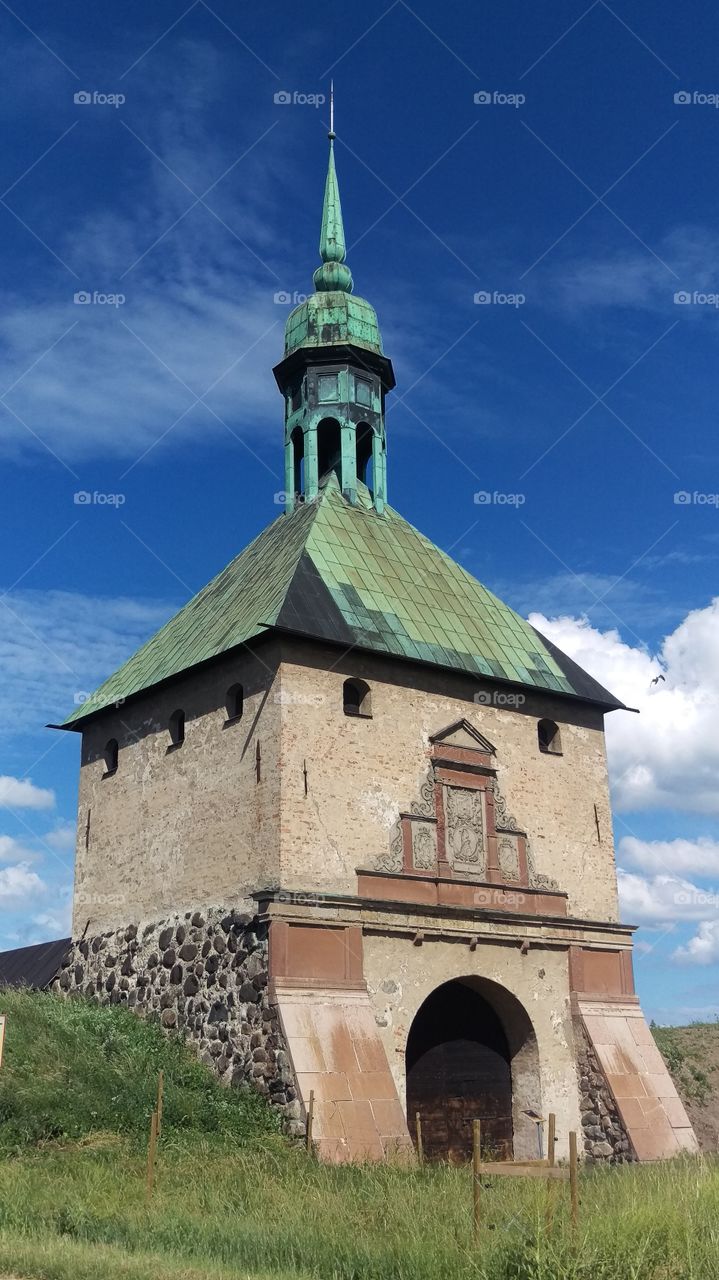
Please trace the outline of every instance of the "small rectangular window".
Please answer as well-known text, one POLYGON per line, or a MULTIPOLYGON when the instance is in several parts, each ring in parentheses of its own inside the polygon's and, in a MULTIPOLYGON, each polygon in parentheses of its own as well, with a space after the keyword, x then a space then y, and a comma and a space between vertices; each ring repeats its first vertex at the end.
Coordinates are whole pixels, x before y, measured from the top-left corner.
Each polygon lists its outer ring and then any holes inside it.
POLYGON ((372 398, 372 387, 370 382, 356 376, 355 381, 355 395, 357 404, 371 408, 372 398))
POLYGON ((337 374, 326 374, 319 375, 317 380, 318 386, 318 400, 321 402, 330 402, 338 400, 338 379, 337 374))

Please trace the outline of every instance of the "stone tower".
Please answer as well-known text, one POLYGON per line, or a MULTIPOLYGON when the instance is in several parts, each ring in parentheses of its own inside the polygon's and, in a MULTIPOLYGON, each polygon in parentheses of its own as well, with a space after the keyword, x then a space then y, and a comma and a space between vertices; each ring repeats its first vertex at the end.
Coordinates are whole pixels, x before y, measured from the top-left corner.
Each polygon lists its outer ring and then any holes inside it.
POLYGON ((313 1090, 316 1148, 325 1159, 380 1158, 410 1145, 419 1111, 428 1155, 465 1159, 475 1116, 497 1154, 536 1155, 536 1114, 557 1113, 560 1156, 569 1130, 582 1128, 591 1159, 655 1158, 694 1147, 694 1136, 633 992, 631 927, 619 923, 603 725, 605 714, 622 710, 616 699, 388 505, 384 404, 395 382, 371 304, 352 294, 331 136, 316 291, 287 318, 284 357, 274 372, 285 403, 286 510, 61 726, 83 734, 72 948, 57 979, 58 988, 133 1006, 187 1031, 224 1080, 253 1080, 297 1127, 313 1090))

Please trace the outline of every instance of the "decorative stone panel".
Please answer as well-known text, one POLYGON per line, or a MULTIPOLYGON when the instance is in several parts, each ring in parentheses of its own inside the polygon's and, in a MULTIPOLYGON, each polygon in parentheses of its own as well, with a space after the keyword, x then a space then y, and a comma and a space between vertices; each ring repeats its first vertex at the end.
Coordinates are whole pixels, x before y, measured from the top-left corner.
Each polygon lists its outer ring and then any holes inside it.
POLYGON ((107 1004, 123 1004, 141 1014, 157 1019, 165 1029, 183 1031, 202 1059, 228 1086, 248 1083, 279 1109, 290 1132, 302 1132, 302 1111, 277 1012, 268 992, 268 929, 252 913, 212 909, 171 916, 164 920, 83 938, 73 944, 52 986, 61 994, 86 997, 107 1004))

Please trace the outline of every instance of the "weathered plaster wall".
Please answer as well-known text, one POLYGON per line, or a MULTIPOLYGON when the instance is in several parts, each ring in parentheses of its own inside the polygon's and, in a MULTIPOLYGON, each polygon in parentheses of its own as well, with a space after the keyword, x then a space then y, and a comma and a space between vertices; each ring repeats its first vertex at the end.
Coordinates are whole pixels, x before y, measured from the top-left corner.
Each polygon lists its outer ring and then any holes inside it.
POLYGON ((496 746, 499 781, 509 811, 527 831, 537 871, 552 878, 569 894, 568 914, 590 919, 618 919, 615 867, 602 716, 598 711, 548 696, 528 695, 524 705, 515 709, 475 702, 478 682, 437 671, 421 672, 365 655, 338 656, 331 670, 319 647, 297 645, 293 654, 286 651, 282 669, 282 760, 281 881, 284 887, 341 892, 356 892, 355 867, 374 866, 378 856, 387 850, 396 816, 418 799, 427 775, 429 737, 461 717, 469 719, 496 746), (343 714, 342 686, 348 676, 359 676, 371 685, 372 719, 352 718, 343 714), (550 717, 561 726, 563 756, 543 755, 537 747, 537 720, 550 717))
POLYGON ((280 689, 276 655, 266 646, 260 656, 247 651, 109 712, 89 724, 84 733, 79 792, 73 934, 94 933, 105 928, 205 904, 241 902, 253 888, 278 882, 280 711, 280 689), (226 693, 236 681, 245 687, 244 715, 235 723, 227 723, 226 693), (185 744, 170 751, 169 717, 179 707, 187 713, 185 744), (114 736, 120 745, 117 773, 106 777, 103 753, 106 742, 114 736), (261 781, 257 781, 257 744, 261 754, 261 781))
MULTIPOLYGON (((516 1076, 523 1068, 521 1058, 515 1069, 514 1090, 521 1084, 526 1102, 546 1115, 553 1111, 557 1117, 557 1156, 568 1156, 567 1133, 573 1129, 581 1133, 577 1059, 570 1001, 566 950, 546 949, 536 944, 523 956, 517 943, 504 946, 481 941, 474 951, 460 942, 429 939, 416 947, 410 939, 366 930, 364 940, 364 968, 377 1021, 400 1099, 405 1104, 405 1052, 410 1026, 421 1005, 438 985, 454 979, 480 979, 485 985, 477 987, 485 998, 491 998, 488 982, 497 984, 517 1000, 529 1016, 534 1031, 539 1061, 539 1095, 531 1099, 532 1081, 516 1076)), ((536 1154, 536 1126, 521 1114, 522 1106, 515 1108, 515 1156, 533 1158, 536 1154)), ((524 1054, 524 1070, 531 1073, 531 1063, 524 1054)), ((511 1046, 511 1026, 506 1024, 511 1046)))

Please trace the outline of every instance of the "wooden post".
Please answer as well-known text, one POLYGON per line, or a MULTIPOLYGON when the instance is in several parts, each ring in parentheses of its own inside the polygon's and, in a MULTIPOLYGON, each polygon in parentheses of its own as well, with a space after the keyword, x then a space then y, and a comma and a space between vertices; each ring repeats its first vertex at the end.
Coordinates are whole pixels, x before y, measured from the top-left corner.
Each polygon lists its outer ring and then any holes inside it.
MULTIPOLYGON (((547 1150, 546 1155, 548 1168, 553 1168, 555 1164, 556 1122, 556 1113, 550 1113, 548 1117, 547 1134, 547 1150)), ((546 1232, 550 1234, 553 1224, 556 1197, 553 1183, 551 1179, 547 1182, 546 1205, 546 1232)))
POLYGON ((421 1116, 419 1111, 416 1114, 416 1138, 418 1162, 421 1166, 424 1161, 422 1129, 421 1116))
POLYGON ((312 1142, 313 1119, 314 1111, 314 1091, 310 1090, 309 1101, 307 1112, 306 1129, 306 1148, 308 1153, 311 1154, 313 1149, 312 1142))
POLYGON ((579 1207, 578 1190, 578 1168, 577 1145, 577 1136, 575 1131, 570 1131, 569 1136, 570 1170, 571 1219, 573 1228, 576 1228, 578 1224, 578 1211, 579 1207))
POLYGON ((6 1025, 6 1015, 0 1015, 0 1068, 2 1064, 4 1044, 6 1025))
POLYGON ((157 1112, 157 1139, 159 1140, 161 1136, 162 1128, 163 1102, 164 1082, 164 1072, 160 1069, 158 1077, 157 1102, 156 1110, 157 1112))
POLYGON ((549 1167, 553 1167, 555 1163, 556 1120, 556 1114, 550 1113, 548 1117, 547 1140, 547 1159, 549 1167))
POLYGON ((153 1111, 151 1120, 148 1150, 147 1171, 147 1196, 148 1202, 151 1200, 153 1189, 155 1161, 156 1157, 157 1127, 157 1112, 153 1111))
POLYGON ((478 1119, 473 1124, 473 1213, 475 1242, 479 1242, 481 1219, 481 1123, 478 1119))

